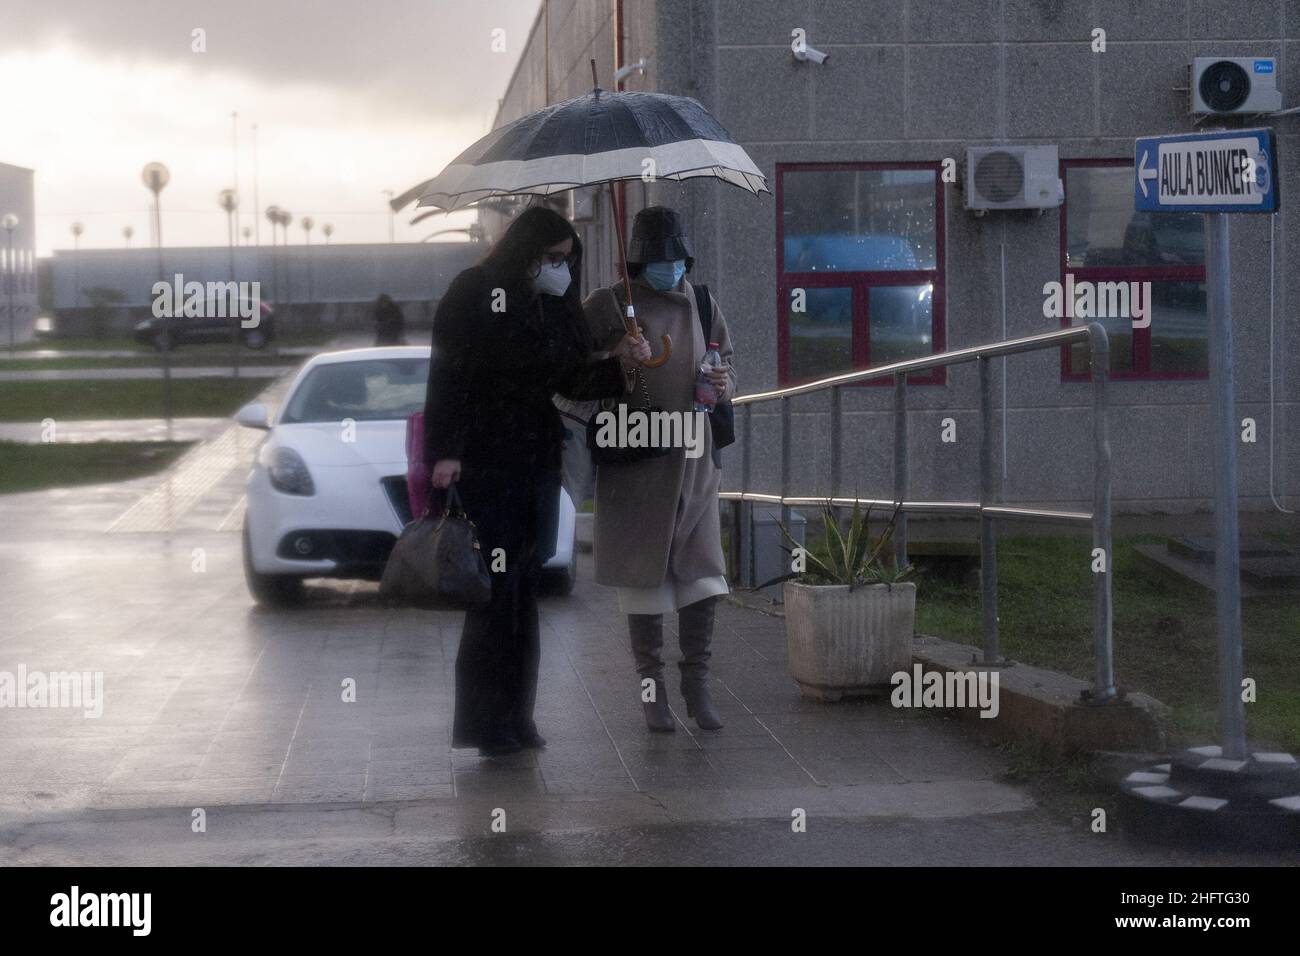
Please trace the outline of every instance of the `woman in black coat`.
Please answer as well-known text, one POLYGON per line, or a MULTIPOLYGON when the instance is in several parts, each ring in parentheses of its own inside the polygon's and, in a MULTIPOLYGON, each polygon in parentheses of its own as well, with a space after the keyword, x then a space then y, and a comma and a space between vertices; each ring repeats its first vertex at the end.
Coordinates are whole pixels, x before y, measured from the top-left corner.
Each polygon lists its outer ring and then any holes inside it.
POLYGON ((625 336, 612 357, 595 362, 575 276, 580 275, 581 243, 569 222, 548 208, 532 207, 515 219, 481 264, 463 271, 454 279, 436 311, 425 413, 425 455, 435 490, 455 483, 466 512, 477 526, 482 552, 492 572, 492 599, 486 607, 467 611, 457 658, 453 747, 476 747, 487 757, 545 745, 533 720, 540 649, 537 591, 541 567, 555 550, 564 429, 552 395, 587 400, 624 394, 629 369, 651 355, 643 336, 625 336))

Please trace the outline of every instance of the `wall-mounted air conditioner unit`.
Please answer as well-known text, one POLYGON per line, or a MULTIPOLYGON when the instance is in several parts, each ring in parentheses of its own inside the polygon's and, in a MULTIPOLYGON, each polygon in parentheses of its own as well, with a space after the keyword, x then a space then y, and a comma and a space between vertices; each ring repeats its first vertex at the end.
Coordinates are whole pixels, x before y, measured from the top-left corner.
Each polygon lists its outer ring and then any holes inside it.
POLYGON ((1058 150, 1055 145, 1031 146, 1006 145, 1002 146, 968 148, 966 156, 965 205, 967 209, 981 211, 1004 209, 1045 209, 1059 206, 1064 197, 1059 176, 1058 150))
POLYGON ((1249 114, 1273 112, 1282 109, 1282 95, 1278 87, 1277 60, 1270 57, 1196 57, 1192 62, 1189 82, 1190 112, 1194 114, 1249 114))

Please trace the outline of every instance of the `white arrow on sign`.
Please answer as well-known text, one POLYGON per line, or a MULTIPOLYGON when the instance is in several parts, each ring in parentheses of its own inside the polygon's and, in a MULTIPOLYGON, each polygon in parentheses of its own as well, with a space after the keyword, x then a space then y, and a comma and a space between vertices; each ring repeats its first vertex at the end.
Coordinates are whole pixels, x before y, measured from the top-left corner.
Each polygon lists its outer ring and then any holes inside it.
POLYGON ((1146 180, 1155 180, 1158 175, 1157 169, 1146 165, 1150 150, 1144 150, 1138 168, 1138 182, 1144 198, 1148 197, 1149 192, 1146 180))

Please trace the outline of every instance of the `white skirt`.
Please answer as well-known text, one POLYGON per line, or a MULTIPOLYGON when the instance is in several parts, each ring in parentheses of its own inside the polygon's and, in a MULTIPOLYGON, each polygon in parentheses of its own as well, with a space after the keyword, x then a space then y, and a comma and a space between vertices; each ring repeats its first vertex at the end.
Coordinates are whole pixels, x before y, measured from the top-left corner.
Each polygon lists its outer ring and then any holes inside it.
POLYGON ((669 573, 661 584, 654 588, 616 588, 622 614, 655 615, 675 612, 686 606, 716 595, 729 594, 729 586, 725 576, 698 579, 686 582, 678 581, 669 573))

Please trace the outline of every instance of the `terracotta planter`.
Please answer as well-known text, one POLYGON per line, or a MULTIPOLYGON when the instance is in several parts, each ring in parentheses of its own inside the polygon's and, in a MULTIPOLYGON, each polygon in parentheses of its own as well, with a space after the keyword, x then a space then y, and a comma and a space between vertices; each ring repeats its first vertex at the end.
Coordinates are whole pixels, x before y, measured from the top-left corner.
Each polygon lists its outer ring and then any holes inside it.
POLYGON ((818 586, 785 582, 784 595, 790 671, 805 698, 830 701, 873 695, 889 689, 892 674, 910 669, 915 612, 916 585, 912 582, 863 586, 850 590, 848 586, 818 586))

